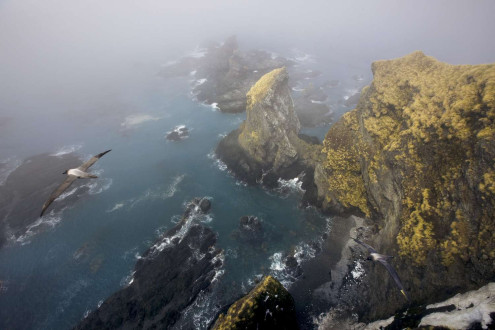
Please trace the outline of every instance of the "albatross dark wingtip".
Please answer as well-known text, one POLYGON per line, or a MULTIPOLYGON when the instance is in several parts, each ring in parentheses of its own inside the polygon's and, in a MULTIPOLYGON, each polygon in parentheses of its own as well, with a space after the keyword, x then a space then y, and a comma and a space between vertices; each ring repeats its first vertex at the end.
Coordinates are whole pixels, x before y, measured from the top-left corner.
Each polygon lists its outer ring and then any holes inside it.
POLYGON ((112 150, 113 149, 109 149, 109 150, 103 152, 97 155, 98 158, 100 158, 104 155, 112 150))

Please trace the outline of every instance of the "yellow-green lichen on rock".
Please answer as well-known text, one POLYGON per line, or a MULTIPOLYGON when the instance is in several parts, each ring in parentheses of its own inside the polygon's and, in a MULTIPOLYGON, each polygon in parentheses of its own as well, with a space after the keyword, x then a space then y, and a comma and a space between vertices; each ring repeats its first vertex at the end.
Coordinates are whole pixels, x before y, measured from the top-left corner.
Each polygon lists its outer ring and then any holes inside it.
POLYGON ((309 144, 298 138, 300 124, 295 112, 288 84, 289 77, 287 69, 283 67, 274 70, 261 77, 251 88, 247 95, 246 121, 241 125, 238 140, 240 146, 255 160, 260 163, 270 164, 275 169, 288 166, 296 160, 303 158, 308 154, 308 158, 314 158, 315 150, 321 148, 309 144))
POLYGON ((344 116, 330 130, 325 138, 323 151, 325 158, 323 174, 316 183, 327 190, 319 189, 321 200, 337 203, 345 208, 354 207, 379 222, 379 228, 395 221, 397 232, 386 235, 397 237, 396 241, 382 244, 398 251, 401 257, 416 266, 425 266, 430 258, 438 257, 445 266, 464 263, 470 261, 479 266, 479 271, 485 274, 495 266, 489 260, 491 251, 495 251, 495 209, 495 65, 452 65, 440 62, 420 52, 415 52, 402 58, 375 62, 372 66, 374 78, 370 86, 364 89, 358 107, 344 116), (389 191, 393 192, 400 202, 392 205, 389 191), (386 178, 391 184, 384 184, 386 178))
POLYGON ((294 300, 287 291, 276 279, 271 276, 265 276, 262 281, 245 296, 232 304, 229 308, 226 314, 220 314, 212 329, 224 330, 239 329, 298 329, 295 313, 294 300))

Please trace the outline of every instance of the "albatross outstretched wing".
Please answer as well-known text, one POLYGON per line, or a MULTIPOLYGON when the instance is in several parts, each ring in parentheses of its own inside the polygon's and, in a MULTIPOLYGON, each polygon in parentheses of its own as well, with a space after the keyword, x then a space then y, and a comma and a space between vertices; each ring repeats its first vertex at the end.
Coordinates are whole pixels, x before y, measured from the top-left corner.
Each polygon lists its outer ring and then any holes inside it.
POLYGON ((82 171, 86 172, 88 168, 94 164, 97 160, 107 153, 111 151, 111 149, 106 151, 105 151, 94 156, 89 160, 78 167, 78 169, 82 170, 82 171))
POLYGON ((370 252, 368 253, 377 253, 377 252, 374 248, 369 245, 358 240, 354 238, 353 239, 354 241, 363 246, 370 252))
POLYGON ((54 191, 52 193, 48 199, 44 204, 41 212, 40 217, 43 216, 43 215, 45 211, 54 200, 58 197, 75 181, 77 177, 76 176, 68 175, 64 182, 54 191))
POLYGON ((408 301, 409 299, 409 298, 405 291, 403 286, 398 275, 398 274, 394 268, 387 262, 387 258, 378 258, 377 261, 378 261, 382 264, 383 264, 390 274, 394 280, 398 287, 400 291, 405 297, 408 301))

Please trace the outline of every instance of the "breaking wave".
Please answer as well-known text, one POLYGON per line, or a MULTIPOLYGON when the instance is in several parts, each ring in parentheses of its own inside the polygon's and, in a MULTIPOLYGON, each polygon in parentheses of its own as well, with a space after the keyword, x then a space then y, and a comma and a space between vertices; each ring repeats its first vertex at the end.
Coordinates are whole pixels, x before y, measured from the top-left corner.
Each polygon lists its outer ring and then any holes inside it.
POLYGON ((5 160, 0 162, 0 186, 4 184, 10 174, 14 171, 20 166, 22 165, 22 161, 18 159, 13 158, 9 158, 5 160))
POLYGON ((72 144, 74 145, 64 146, 54 153, 49 155, 51 156, 55 156, 59 157, 68 154, 73 153, 76 151, 77 151, 82 148, 83 145, 81 144, 72 144))

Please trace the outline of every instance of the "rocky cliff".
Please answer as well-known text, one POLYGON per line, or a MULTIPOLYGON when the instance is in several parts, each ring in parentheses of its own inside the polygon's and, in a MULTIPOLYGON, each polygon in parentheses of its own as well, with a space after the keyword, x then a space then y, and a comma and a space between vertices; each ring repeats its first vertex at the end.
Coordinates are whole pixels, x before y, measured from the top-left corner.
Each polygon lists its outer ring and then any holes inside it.
MULTIPOLYGON (((360 213, 371 220, 371 235, 365 237, 369 243, 385 254, 398 256, 394 263, 413 302, 428 302, 464 290, 477 288, 495 278, 495 128, 495 65, 451 65, 440 62, 418 51, 399 59, 375 62, 372 66, 374 79, 370 86, 364 88, 356 109, 344 115, 329 131, 323 143, 323 153, 325 160, 316 166, 315 179, 321 206, 328 211, 360 213)), ((356 309, 365 319, 389 315, 405 303, 385 270, 379 265, 367 265, 366 270, 368 275, 361 287, 363 299, 358 300, 356 309)))
POLYGON ((219 316, 212 329, 278 329, 298 329, 293 298, 281 284, 277 280, 270 276, 266 276, 262 281, 245 296, 232 304, 226 313, 219 316))
POLYGON ((308 177, 312 177, 312 169, 320 154, 320 145, 311 143, 298 136, 300 124, 295 112, 288 84, 289 76, 285 68, 279 68, 268 73, 255 83, 247 94, 247 118, 238 129, 232 132, 220 142, 217 151, 218 156, 225 162, 230 169, 242 179, 250 183, 261 182, 266 185, 273 186, 279 177, 286 179, 295 177, 304 171, 308 177))

